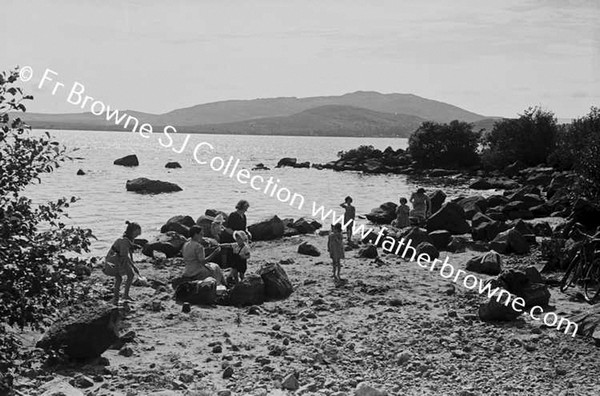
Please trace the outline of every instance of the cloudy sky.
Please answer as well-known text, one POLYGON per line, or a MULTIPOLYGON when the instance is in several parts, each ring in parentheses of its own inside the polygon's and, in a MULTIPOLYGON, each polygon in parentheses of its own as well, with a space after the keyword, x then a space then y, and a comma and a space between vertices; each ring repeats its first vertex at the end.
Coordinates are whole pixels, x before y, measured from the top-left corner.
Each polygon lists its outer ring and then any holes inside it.
MULTIPOLYGON (((318 0, 254 0, 238 1, 216 0, 184 1, 132 0, 128 1, 70 0, 42 1, 4 0, 0 16, 0 69, 29 65, 34 71, 32 82, 48 67, 60 74, 55 78, 69 86, 75 81, 82 83, 90 95, 114 107, 158 113, 202 103, 230 99, 250 99, 262 97, 336 95, 359 90, 408 93, 450 103, 484 115, 513 116, 532 105, 542 105, 563 118, 584 115, 592 105, 600 104, 600 1, 454 0, 441 1, 403 0, 318 0)), ((49 89, 38 89, 30 85, 36 100, 29 107, 32 112, 78 112, 78 108, 66 102, 65 96, 52 96, 49 89)))

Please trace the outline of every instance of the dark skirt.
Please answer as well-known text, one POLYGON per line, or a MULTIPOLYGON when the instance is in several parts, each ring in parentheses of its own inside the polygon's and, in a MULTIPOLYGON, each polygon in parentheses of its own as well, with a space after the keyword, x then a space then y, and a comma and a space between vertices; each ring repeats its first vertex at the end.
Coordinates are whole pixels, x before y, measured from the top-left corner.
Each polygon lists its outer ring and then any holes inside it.
POLYGON ((235 269, 240 273, 244 274, 246 272, 247 268, 247 259, 245 259, 229 250, 228 256, 227 259, 227 263, 231 268, 235 269))

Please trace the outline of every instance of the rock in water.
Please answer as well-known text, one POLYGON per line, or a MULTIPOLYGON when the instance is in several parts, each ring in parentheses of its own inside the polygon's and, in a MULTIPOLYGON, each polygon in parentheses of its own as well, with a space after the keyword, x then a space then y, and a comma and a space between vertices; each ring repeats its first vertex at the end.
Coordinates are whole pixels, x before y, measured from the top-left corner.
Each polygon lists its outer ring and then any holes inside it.
POLYGON ((165 168, 172 169, 182 168, 182 166, 177 162, 168 162, 165 166, 165 168))
POLYGON ((93 304, 89 303, 77 305, 67 310, 48 330, 36 345, 37 347, 49 350, 57 350, 62 348, 68 356, 78 359, 85 359, 98 357, 119 339, 118 327, 121 317, 118 308, 95 302, 93 304))
POLYGON ((137 156, 133 154, 118 159, 113 162, 114 165, 118 165, 130 167, 137 166, 139 166, 139 162, 137 156))
POLYGON ((470 227, 466 220, 465 212, 461 206, 453 202, 445 203, 440 210, 428 218, 426 227, 428 232, 439 230, 446 230, 453 234, 464 234, 470 232, 470 227))
POLYGON ((302 254, 316 257, 321 255, 320 251, 313 245, 308 243, 309 242, 302 242, 298 247, 298 253, 302 254))
POLYGON ((251 232, 253 241, 263 241, 276 239, 282 237, 284 232, 285 227, 283 221, 277 216, 275 215, 258 223, 250 225, 247 230, 251 232))
POLYGON ((479 273, 491 275, 497 275, 501 273, 502 267, 502 260, 500 255, 493 250, 483 255, 474 257, 467 262, 466 267, 467 270, 479 273))
POLYGON ((262 279, 265 285, 265 291, 267 298, 276 299, 280 299, 288 297, 293 291, 293 287, 287 275, 282 267, 277 263, 267 263, 260 268, 258 272, 262 279))
POLYGON ((389 394, 385 391, 379 390, 373 387, 369 384, 365 382, 360 382, 362 383, 359 383, 354 391, 354 395, 357 396, 386 396, 389 394))
POLYGON ((276 168, 279 168, 285 166, 290 166, 294 167, 295 166, 297 162, 297 158, 283 157, 285 158, 280 159, 277 165, 276 164, 276 168))
POLYGON ((86 173, 81 169, 80 168, 77 172, 77 175, 85 175, 86 173))
POLYGON ((229 296, 229 303, 234 306, 246 306, 262 304, 265 300, 266 295, 264 282, 259 274, 249 274, 245 276, 244 280, 236 284, 231 290, 229 296))
POLYGON ((157 180, 153 180, 141 177, 131 180, 127 180, 126 185, 126 190, 138 193, 147 193, 152 194, 172 192, 182 191, 182 188, 176 184, 168 182, 157 180))

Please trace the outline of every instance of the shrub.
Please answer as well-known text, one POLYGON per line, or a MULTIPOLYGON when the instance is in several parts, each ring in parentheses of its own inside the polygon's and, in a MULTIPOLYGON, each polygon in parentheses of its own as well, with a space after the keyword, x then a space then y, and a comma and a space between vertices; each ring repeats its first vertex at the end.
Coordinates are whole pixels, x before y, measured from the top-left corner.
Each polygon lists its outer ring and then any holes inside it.
POLYGON ((380 158, 383 156, 383 152, 379 149, 375 149, 372 145, 362 145, 357 148, 346 151, 342 151, 338 152, 338 157, 343 160, 364 160, 370 158, 380 158))
POLYGON ((544 163, 555 146, 555 140, 558 128, 555 116, 552 112, 543 110, 537 107, 527 109, 518 119, 506 119, 495 123, 491 131, 483 136, 482 143, 484 148, 482 159, 486 167, 499 169, 516 161, 520 161, 529 167, 544 163))
POLYGON ((578 162, 581 158, 581 154, 585 152, 590 146, 592 139, 600 133, 600 108, 592 107, 588 115, 574 120, 569 124, 561 126, 558 131, 556 139, 556 146, 554 150, 548 158, 548 163, 554 167, 563 170, 570 170, 576 167, 578 162))
POLYGON ((18 78, 18 70, 0 73, 0 319, 0 367, 10 367, 10 360, 18 346, 4 325, 40 329, 47 324, 45 320, 63 304, 77 298, 75 268, 85 260, 67 256, 89 250, 91 231, 67 226, 61 222, 64 211, 76 198, 64 198, 46 204, 34 205, 31 200, 22 195, 23 188, 39 180, 42 174, 51 172, 69 157, 65 147, 52 140, 48 133, 42 136, 33 136, 26 125, 15 114, 26 111, 23 101, 32 99, 32 96, 23 96, 21 89, 14 86, 18 78))
POLYGON ((423 122, 421 126, 410 136, 408 151, 419 166, 431 168, 434 167, 467 167, 472 166, 478 163, 479 159, 477 151, 480 133, 472 131, 473 125, 465 122, 455 120, 448 124, 441 124, 434 122, 423 122))

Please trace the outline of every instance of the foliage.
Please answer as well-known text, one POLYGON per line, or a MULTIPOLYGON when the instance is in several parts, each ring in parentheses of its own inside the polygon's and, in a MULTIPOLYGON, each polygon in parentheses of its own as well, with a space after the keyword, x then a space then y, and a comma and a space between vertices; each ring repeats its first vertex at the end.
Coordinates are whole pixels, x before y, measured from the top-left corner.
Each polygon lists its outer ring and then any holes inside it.
POLYGON ((570 124, 564 125, 558 130, 555 150, 550 155, 548 159, 549 164, 558 169, 565 170, 570 170, 576 167, 581 157, 581 153, 585 152, 591 144, 591 140, 600 133, 600 108, 592 107, 590 111, 586 116, 573 120, 570 124))
POLYGON ((441 124, 434 122, 423 122, 421 126, 410 136, 408 151, 419 166, 430 168, 437 167, 467 167, 472 166, 478 163, 479 159, 477 151, 480 132, 473 132, 473 125, 465 122, 455 120, 447 124, 441 124))
POLYGON ((529 167, 545 163, 549 155, 554 149, 558 127, 556 119, 553 113, 549 111, 545 111, 538 107, 528 108, 518 119, 506 119, 495 123, 491 131, 483 136, 482 143, 484 148, 482 158, 485 166, 500 169, 516 161, 520 161, 529 167))
POLYGON ((577 136, 580 144, 580 151, 576 152, 576 159, 574 165, 575 171, 581 176, 583 191, 583 195, 596 202, 600 200, 600 109, 593 107, 588 115, 573 122, 571 126, 580 132, 577 136))
POLYGON ((344 160, 363 160, 371 158, 380 158, 383 156, 383 152, 379 149, 375 149, 372 145, 362 145, 357 148, 346 151, 342 151, 338 152, 338 157, 344 160))
POLYGON ((51 172, 69 157, 65 147, 52 140, 50 135, 35 136, 16 114, 26 111, 23 101, 34 99, 30 96, 24 96, 21 89, 15 86, 18 78, 18 70, 0 73, 0 344, 1 354, 0 359, 10 359, 11 349, 16 347, 4 326, 30 327, 38 330, 48 323, 44 321, 62 305, 78 297, 74 283, 76 268, 86 263, 83 259, 74 258, 75 254, 89 250, 91 231, 67 226, 60 220, 67 215, 63 212, 77 199, 73 197, 37 205, 22 194, 26 186, 40 181, 42 174, 51 172))

